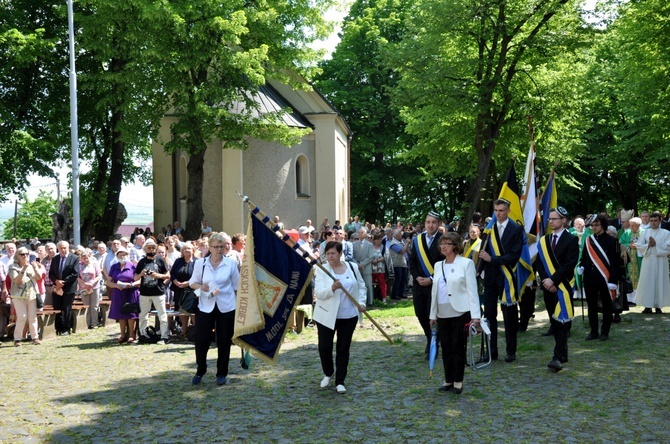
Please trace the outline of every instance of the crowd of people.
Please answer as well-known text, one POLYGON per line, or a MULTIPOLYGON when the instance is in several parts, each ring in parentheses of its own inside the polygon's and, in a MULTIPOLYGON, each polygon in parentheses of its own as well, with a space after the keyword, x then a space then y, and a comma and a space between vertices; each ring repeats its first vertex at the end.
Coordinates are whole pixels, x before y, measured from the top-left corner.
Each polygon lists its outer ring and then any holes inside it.
MULTIPOLYGON (((439 390, 462 393, 465 362, 465 325, 487 319, 491 332, 487 359, 498 360, 498 305, 502 316, 505 339, 505 363, 517 360, 517 332, 525 332, 535 309, 535 290, 541 287, 551 326, 545 335, 554 337, 555 347, 548 367, 557 371, 568 361, 568 343, 575 297, 587 299, 590 330, 587 340, 608 340, 612 326, 632 303, 645 307, 643 313, 662 313, 662 308, 670 305, 670 279, 668 269, 670 238, 669 223, 657 212, 642 212, 639 218, 623 209, 611 220, 605 213, 572 217, 560 206, 548 212, 549 233, 537 241, 538 252, 532 267, 537 277, 524 288, 517 288, 515 277, 525 239, 522 227, 509 218, 510 204, 502 198, 494 202, 493 221, 476 213, 463 238, 458 232, 460 220, 445 223, 437 212, 429 212, 422 223, 376 226, 353 217, 341 226, 339 219, 331 226, 326 217, 318 229, 309 220, 297 228, 299 246, 322 262, 303 302, 313 304, 318 336, 318 349, 324 375, 319 386, 326 388, 334 378, 337 393, 344 393, 350 347, 357 323, 363 323, 361 314, 377 300, 384 305, 411 296, 416 316, 426 339, 425 352, 427 358, 433 330, 437 329, 446 378, 439 390), (337 333, 336 360, 333 366, 334 337, 337 333)), ((245 235, 214 232, 205 220, 199 240, 187 241, 178 221, 155 233, 137 228, 130 239, 123 237, 105 243, 94 241, 85 247, 64 242, 42 244, 35 238, 18 247, 16 242, 6 243, 0 262, 1 299, 0 338, 10 333, 15 346, 40 343, 37 318, 40 308, 46 305, 57 311, 55 326, 59 336, 73 332, 72 305, 76 298, 89 307, 86 322, 90 330, 99 327, 101 302, 105 296, 111 301, 108 317, 117 321, 120 329, 119 344, 140 343, 150 335, 149 314, 154 311, 159 323, 158 343, 169 343, 171 334, 194 340, 197 368, 191 383, 199 384, 207 371, 207 356, 214 328, 218 352, 216 384, 226 384, 233 328, 236 293, 245 245, 245 235), (196 290, 199 305, 193 315, 177 313, 186 290, 196 290)), ((299 331, 294 320, 290 330, 299 331)), ((277 215, 274 222, 283 225, 277 215)))

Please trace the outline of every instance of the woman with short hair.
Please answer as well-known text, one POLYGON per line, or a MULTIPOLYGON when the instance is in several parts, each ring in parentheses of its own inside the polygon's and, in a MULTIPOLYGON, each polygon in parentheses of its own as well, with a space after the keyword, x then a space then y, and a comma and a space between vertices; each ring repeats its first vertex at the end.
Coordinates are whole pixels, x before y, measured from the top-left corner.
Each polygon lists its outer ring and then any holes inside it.
POLYGON ((452 391, 456 394, 462 394, 463 381, 466 358, 466 345, 465 325, 472 320, 473 325, 478 326, 480 321, 481 311, 477 290, 474 262, 470 259, 462 257, 463 245, 458 234, 454 232, 447 232, 439 240, 440 253, 446 258, 434 264, 434 271, 431 295, 430 322, 431 327, 438 326, 438 337, 442 350, 442 356, 445 375, 444 383, 438 390, 443 391, 452 391))
POLYGON ((357 267, 341 260, 342 250, 342 243, 337 241, 330 241, 326 244, 325 251, 326 263, 322 266, 331 274, 329 275, 318 267, 316 271, 315 287, 316 301, 313 318, 317 324, 318 336, 318 349, 324 376, 320 384, 321 389, 330 385, 331 379, 335 376, 336 393, 345 394, 346 390, 344 384, 348 369, 350 347, 358 319, 358 313, 366 310, 367 291, 364 280, 357 267), (335 367, 333 367, 333 341, 336 332, 338 337, 337 342, 335 367), (357 304, 350 300, 343 290, 345 290, 356 299, 357 304))
POLYGON ((10 265, 8 273, 11 280, 10 296, 13 302, 16 315, 16 323, 14 331, 14 346, 20 346, 25 325, 28 324, 31 337, 33 344, 40 344, 38 333, 37 306, 37 281, 39 278, 39 272, 29 260, 30 253, 26 247, 21 247, 16 250, 13 263, 10 265))
POLYGON ((236 295, 239 279, 239 271, 235 260, 225 257, 224 252, 232 246, 231 238, 224 232, 211 234, 209 240, 209 256, 198 259, 194 264, 193 273, 189 281, 189 286, 195 290, 199 290, 198 307, 195 316, 196 321, 195 344, 195 349, 197 368, 196 373, 192 380, 193 385, 199 384, 207 371, 207 356, 210 345, 210 333, 215 327, 218 352, 216 380, 217 385, 226 385, 235 317, 236 295))
POLYGON ((100 302, 99 284, 102 276, 98 262, 92 256, 92 251, 89 249, 85 249, 80 255, 80 260, 78 280, 78 286, 83 304, 89 306, 86 318, 88 328, 93 329, 97 327, 98 323, 99 300, 100 302))

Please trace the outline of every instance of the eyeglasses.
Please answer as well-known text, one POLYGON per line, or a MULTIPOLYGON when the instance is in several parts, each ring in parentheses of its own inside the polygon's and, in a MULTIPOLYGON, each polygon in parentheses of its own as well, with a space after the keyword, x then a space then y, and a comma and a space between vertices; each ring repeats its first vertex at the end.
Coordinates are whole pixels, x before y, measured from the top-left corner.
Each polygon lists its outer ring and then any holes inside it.
POLYGON ((223 249, 226 247, 223 245, 210 245, 209 248, 212 249, 223 249))
POLYGON ((23 256, 29 256, 29 253, 21 253, 18 255, 23 256))

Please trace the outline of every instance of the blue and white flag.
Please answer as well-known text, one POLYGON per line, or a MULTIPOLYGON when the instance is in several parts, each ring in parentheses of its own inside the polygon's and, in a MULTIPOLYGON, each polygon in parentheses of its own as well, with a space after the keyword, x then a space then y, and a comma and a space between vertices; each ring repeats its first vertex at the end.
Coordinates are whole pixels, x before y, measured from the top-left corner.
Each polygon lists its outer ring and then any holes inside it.
POLYGON ((312 277, 312 265, 254 215, 250 214, 250 223, 248 228, 245 255, 240 272, 240 279, 237 297, 235 328, 233 339, 235 344, 248 350, 255 356, 267 362, 275 363, 292 314, 299 303, 312 277))

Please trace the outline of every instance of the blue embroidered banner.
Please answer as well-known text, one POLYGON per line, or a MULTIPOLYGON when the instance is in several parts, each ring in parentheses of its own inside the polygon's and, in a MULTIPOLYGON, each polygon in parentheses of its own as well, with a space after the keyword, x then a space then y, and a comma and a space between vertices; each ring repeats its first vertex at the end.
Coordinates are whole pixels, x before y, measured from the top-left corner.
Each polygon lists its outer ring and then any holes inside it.
POLYGON ((250 214, 250 223, 248 228, 245 255, 241 269, 237 299, 235 329, 233 342, 267 362, 275 362, 277 357, 293 311, 300 302, 304 293, 312 278, 312 266, 297 252, 255 216, 250 214))

